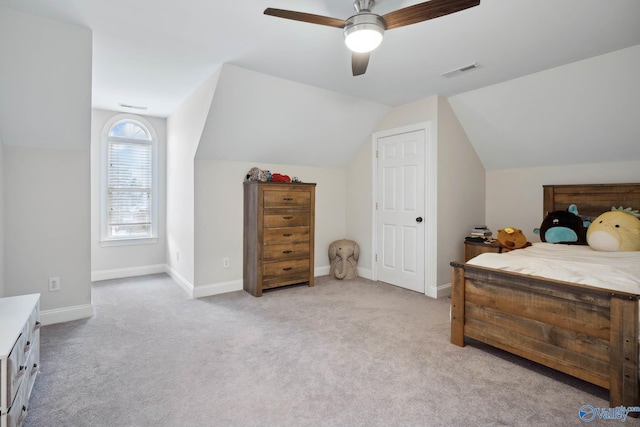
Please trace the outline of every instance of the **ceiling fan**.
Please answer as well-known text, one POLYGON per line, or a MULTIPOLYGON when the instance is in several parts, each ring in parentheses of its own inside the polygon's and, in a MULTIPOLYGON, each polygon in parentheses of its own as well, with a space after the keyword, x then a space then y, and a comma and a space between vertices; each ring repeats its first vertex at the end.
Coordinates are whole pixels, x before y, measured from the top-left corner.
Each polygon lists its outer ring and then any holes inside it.
POLYGON ((277 17, 344 29, 345 43, 352 52, 352 68, 353 76, 363 75, 367 68, 371 51, 378 47, 382 40, 384 31, 436 18, 470 8, 480 4, 480 0, 433 0, 406 7, 381 16, 371 12, 375 2, 374 0, 355 0, 353 6, 357 13, 345 20, 307 13, 271 8, 265 9, 264 14, 277 17))

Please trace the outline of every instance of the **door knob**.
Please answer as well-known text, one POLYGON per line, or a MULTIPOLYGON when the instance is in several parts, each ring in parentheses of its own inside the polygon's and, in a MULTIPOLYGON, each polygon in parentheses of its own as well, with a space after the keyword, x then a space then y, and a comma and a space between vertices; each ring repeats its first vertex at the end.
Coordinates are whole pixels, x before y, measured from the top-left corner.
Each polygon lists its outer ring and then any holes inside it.
POLYGON ((416 222, 421 223, 423 220, 423 218, 421 217, 417 217, 416 220, 416 222))

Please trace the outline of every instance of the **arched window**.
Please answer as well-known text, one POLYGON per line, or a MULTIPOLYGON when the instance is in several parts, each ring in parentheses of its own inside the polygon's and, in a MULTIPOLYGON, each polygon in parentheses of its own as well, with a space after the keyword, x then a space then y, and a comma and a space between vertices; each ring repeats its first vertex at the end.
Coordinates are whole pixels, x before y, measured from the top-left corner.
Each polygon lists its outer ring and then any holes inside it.
POLYGON ((157 139, 150 124, 140 117, 128 115, 118 115, 108 122, 103 133, 102 156, 102 190, 103 195, 102 224, 102 243, 146 243, 152 238, 154 242, 157 235, 157 183, 156 175, 157 139))

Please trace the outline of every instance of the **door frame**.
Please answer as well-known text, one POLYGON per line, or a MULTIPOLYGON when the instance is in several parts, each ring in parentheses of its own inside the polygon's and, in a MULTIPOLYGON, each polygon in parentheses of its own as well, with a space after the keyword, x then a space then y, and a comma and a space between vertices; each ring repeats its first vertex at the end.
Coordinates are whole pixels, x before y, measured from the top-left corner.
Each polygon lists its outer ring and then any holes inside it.
POLYGON ((371 143, 372 171, 372 204, 371 208, 372 216, 372 249, 371 260, 373 280, 378 281, 377 262, 376 258, 377 252, 377 212, 376 205, 378 197, 378 159, 376 155, 378 139, 395 135, 423 130, 425 134, 425 157, 424 161, 425 191, 425 225, 424 230, 425 256, 424 265, 425 295, 437 299, 437 161, 436 130, 431 121, 426 121, 420 123, 376 132, 372 134, 371 143))

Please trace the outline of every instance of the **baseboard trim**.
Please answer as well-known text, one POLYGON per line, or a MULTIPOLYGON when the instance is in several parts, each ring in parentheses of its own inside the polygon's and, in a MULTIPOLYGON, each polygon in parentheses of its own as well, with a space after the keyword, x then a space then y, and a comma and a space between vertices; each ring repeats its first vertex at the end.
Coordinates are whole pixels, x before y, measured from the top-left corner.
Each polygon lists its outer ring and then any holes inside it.
POLYGON ((450 296, 452 287, 451 282, 447 284, 438 286, 437 289, 437 298, 446 297, 450 296))
POLYGON ((165 272, 183 289, 189 298, 194 299, 194 286, 176 270, 169 265, 165 263, 165 272))
MULTIPOLYGON (((192 284, 174 268, 167 264, 154 265, 130 268, 97 271, 92 273, 92 281, 97 281, 139 276, 151 274, 164 273, 168 274, 180 287, 186 293, 189 298, 199 298, 237 291, 244 289, 242 279, 199 286, 195 286, 192 284)), ((314 276, 316 277, 329 275, 330 270, 330 266, 323 266, 314 268, 314 276)), ((372 278, 370 270, 362 269, 358 269, 359 275, 368 279, 372 278)))
POLYGON ((315 267, 314 270, 314 277, 325 276, 330 274, 330 266, 323 266, 321 267, 315 267))
POLYGON ((86 305, 71 306, 57 309, 43 310, 40 313, 40 322, 44 325, 48 325, 82 319, 86 318, 90 318, 94 316, 94 309, 92 304, 84 304, 86 305))
POLYGON ((243 290, 243 280, 235 280, 233 281, 223 282, 219 283, 211 284, 200 286, 196 286, 193 290, 193 298, 199 298, 221 294, 237 291, 243 290))
POLYGON ((359 278, 360 277, 365 278, 369 280, 374 280, 373 278, 373 274, 372 270, 359 267, 357 269, 359 278))
POLYGON ((165 273, 167 270, 165 264, 158 264, 156 265, 151 265, 136 267, 113 269, 107 270, 93 271, 91 274, 91 282, 106 280, 125 278, 152 274, 165 273))

